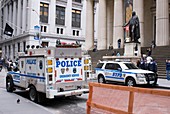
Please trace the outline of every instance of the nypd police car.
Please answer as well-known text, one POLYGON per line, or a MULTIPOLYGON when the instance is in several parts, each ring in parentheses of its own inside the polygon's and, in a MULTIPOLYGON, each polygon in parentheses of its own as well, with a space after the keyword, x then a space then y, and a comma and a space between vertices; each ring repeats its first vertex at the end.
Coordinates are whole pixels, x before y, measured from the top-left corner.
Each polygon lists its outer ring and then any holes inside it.
POLYGON ((157 75, 155 73, 151 71, 145 70, 140 69, 131 62, 125 62, 107 61, 100 61, 97 65, 95 69, 96 75, 97 78, 99 83, 106 83, 106 81, 108 81, 123 82, 125 85, 130 86, 135 86, 136 84, 140 85, 147 84, 152 84, 154 85, 157 80, 157 75))

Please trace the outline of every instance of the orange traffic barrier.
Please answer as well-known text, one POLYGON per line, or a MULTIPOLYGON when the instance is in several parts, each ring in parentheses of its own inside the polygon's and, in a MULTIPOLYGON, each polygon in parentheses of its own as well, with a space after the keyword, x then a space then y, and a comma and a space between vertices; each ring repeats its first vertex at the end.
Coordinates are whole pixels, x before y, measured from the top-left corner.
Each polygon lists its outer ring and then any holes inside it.
POLYGON ((89 83, 89 96, 87 102, 87 114, 170 114, 170 91, 168 90, 163 90, 144 88, 131 87, 125 86, 113 85, 105 84, 93 83, 89 83))

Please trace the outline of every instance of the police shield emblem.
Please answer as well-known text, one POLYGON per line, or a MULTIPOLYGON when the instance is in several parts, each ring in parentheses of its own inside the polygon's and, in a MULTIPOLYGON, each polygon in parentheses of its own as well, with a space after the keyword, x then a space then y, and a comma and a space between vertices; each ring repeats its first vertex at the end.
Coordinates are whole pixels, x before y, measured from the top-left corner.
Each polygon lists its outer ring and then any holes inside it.
POLYGON ((64 74, 65 70, 64 68, 61 68, 61 73, 64 74))
POLYGON ((74 69, 73 67, 73 73, 76 73, 77 72, 75 67, 74 69))

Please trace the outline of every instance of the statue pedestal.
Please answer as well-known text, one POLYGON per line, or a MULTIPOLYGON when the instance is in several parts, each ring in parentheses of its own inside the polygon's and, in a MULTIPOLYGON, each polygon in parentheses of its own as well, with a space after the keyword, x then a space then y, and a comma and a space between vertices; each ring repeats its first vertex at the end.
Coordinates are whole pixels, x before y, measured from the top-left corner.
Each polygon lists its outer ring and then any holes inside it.
POLYGON ((139 43, 131 42, 127 42, 123 44, 125 45, 124 49, 124 56, 135 56, 140 57, 141 55, 141 44, 139 43), (137 47, 137 52, 136 50, 137 47))

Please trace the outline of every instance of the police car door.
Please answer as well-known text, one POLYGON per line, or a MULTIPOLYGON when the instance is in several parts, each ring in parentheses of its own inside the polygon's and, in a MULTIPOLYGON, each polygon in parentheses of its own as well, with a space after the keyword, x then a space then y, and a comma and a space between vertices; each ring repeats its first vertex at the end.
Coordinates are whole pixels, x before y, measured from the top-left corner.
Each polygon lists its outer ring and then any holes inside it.
POLYGON ((106 80, 115 81, 119 81, 120 82, 125 78, 122 78, 122 73, 120 65, 116 63, 107 63, 105 67, 106 71, 105 72, 105 76, 106 80))

